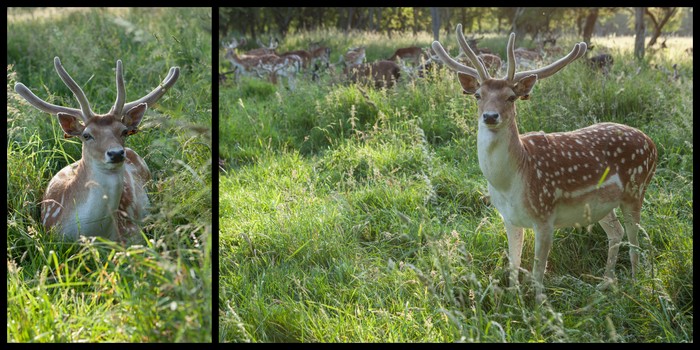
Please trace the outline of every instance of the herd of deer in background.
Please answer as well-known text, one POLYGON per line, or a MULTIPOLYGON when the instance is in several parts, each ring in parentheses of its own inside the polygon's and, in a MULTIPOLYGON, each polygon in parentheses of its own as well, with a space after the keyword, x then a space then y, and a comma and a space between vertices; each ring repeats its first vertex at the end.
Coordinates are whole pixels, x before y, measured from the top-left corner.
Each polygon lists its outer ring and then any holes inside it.
MULTIPOLYGON (((221 43, 226 52, 225 57, 232 65, 232 70, 219 74, 220 83, 226 82, 228 74, 233 74, 236 81, 242 76, 256 77, 276 84, 285 80, 289 89, 293 90, 296 85, 296 79, 300 76, 306 76, 316 81, 322 73, 327 72, 342 81, 353 83, 368 83, 376 88, 391 88, 401 77, 424 78, 428 71, 445 64, 431 48, 414 46, 398 48, 391 57, 366 63, 365 47, 352 47, 340 56, 336 64, 331 63, 331 49, 317 42, 310 45, 308 49, 300 49, 281 53, 276 51, 280 42, 272 36, 268 45, 263 44, 258 38, 257 43, 259 47, 242 52, 242 48, 248 43, 246 39, 234 39, 221 43), (335 74, 340 69, 340 75, 335 74)), ((514 49, 516 65, 524 69, 531 69, 560 55, 563 51, 561 47, 556 45, 556 38, 550 37, 539 41, 535 49, 519 47, 514 49)), ((467 38, 468 45, 491 74, 499 73, 503 69, 502 59, 490 49, 479 47, 478 43, 483 37, 478 38, 467 38)), ((610 53, 601 53, 590 57, 584 57, 585 63, 594 70, 608 74, 615 60, 610 53)), ((472 66, 462 48, 455 58, 464 65, 472 66)), ((675 64, 672 73, 662 67, 656 67, 665 71, 675 79, 679 77, 675 64)))

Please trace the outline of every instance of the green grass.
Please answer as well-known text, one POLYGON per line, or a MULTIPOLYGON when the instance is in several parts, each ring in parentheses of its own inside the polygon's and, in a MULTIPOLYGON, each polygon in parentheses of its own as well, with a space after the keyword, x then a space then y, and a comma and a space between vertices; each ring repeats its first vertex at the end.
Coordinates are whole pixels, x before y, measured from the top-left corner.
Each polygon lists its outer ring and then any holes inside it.
POLYGON ((8 9, 8 27, 7 200, 7 336, 8 342, 212 342, 212 270, 211 125, 211 8, 148 9, 97 9, 52 11, 47 9, 8 9), (138 134, 131 136, 126 143, 148 163, 153 178, 147 187, 152 209, 144 225, 145 244, 127 248, 109 241, 89 239, 76 243, 63 243, 40 225, 39 214, 42 194, 53 175, 65 166, 81 157, 80 140, 65 139, 55 117, 35 109, 14 92, 14 82, 22 82, 40 97, 52 103, 78 108, 77 102, 55 72, 52 61, 55 55, 83 89, 96 113, 106 113, 114 100, 114 69, 117 58, 123 62, 127 99, 133 100, 149 92, 161 82, 171 66, 180 66, 180 80, 153 106, 149 106, 138 134))
MULTIPOLYGON (((476 108, 473 98, 462 94, 454 74, 443 69, 427 80, 404 80, 391 90, 376 90, 344 84, 324 75, 319 82, 301 81, 294 92, 252 78, 220 85, 220 151, 227 165, 220 178, 219 341, 228 342, 693 342, 693 159, 692 58, 677 53, 683 43, 636 63, 628 46, 600 42, 616 50, 615 64, 608 77, 589 72, 582 63, 574 63, 553 77, 538 82, 529 101, 518 102, 520 132, 572 130, 602 121, 622 122, 641 129, 655 141, 659 151, 658 169, 646 194, 640 230, 640 264, 636 281, 630 278, 629 244, 623 244, 616 269, 619 282, 611 291, 597 291, 607 256, 607 238, 601 227, 557 230, 545 277, 547 303, 537 308, 526 271, 517 291, 506 287, 507 243, 504 226, 497 210, 485 202, 486 182, 479 168, 476 150, 476 108), (650 67, 651 63, 668 67, 677 62, 683 75, 678 82, 650 67)), ((321 39, 332 48, 334 61, 347 46, 368 45, 368 62, 385 57, 411 37, 402 35, 400 44, 376 35, 315 32, 290 35, 280 47, 291 50, 321 39)), ((534 236, 527 230, 521 266, 530 271, 533 262, 534 236)), ((219 69, 230 70, 224 60, 219 69)))

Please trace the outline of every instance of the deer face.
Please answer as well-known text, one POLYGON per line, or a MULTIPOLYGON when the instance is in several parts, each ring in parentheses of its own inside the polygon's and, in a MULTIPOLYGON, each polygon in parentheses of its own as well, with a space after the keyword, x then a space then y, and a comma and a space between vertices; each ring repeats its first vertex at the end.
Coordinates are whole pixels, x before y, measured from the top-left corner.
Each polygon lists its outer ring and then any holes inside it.
POLYGON ((83 143, 83 158, 87 163, 96 165, 99 169, 106 170, 121 169, 126 154, 124 146, 127 136, 134 134, 139 130, 137 128, 147 108, 146 103, 141 103, 128 111, 120 118, 112 114, 94 116, 88 120, 85 126, 80 123, 78 117, 67 113, 58 113, 59 122, 67 137, 79 137, 83 143))
POLYGON ((535 75, 528 76, 515 83, 502 79, 488 79, 480 84, 476 78, 467 74, 459 73, 458 77, 463 89, 464 94, 474 95, 477 102, 479 121, 480 125, 485 126, 490 129, 497 129, 514 122, 516 113, 515 102, 518 99, 528 99, 531 91, 537 79, 535 75))

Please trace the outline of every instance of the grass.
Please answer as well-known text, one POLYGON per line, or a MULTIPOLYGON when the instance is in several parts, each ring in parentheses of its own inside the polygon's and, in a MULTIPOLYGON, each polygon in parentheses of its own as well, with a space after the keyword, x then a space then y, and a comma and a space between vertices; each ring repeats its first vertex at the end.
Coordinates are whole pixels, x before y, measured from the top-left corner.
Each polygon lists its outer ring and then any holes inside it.
MULTIPOLYGON (((631 247, 624 243, 616 269, 619 282, 611 291, 597 291, 607 257, 607 239, 601 227, 556 230, 544 283, 549 300, 537 308, 525 271, 520 288, 506 288, 507 240, 499 212, 483 200, 487 184, 477 164, 475 102, 462 94, 454 73, 443 69, 425 80, 404 79, 392 90, 378 90, 341 83, 334 77, 322 76, 319 82, 300 81, 294 92, 253 78, 220 85, 220 115, 219 150, 227 165, 220 178, 219 229, 219 342, 693 342, 693 157, 692 58, 680 53, 690 41, 679 40, 668 50, 649 54, 641 63, 632 58, 632 47, 620 38, 601 38, 597 45, 614 51, 616 63, 607 77, 589 71, 582 63, 574 63, 553 77, 538 82, 529 101, 517 102, 520 132, 571 130, 602 121, 622 122, 641 129, 655 141, 659 151, 658 169, 646 194, 640 229, 640 264, 636 281, 630 278, 628 252, 631 247), (678 63, 682 77, 674 81, 651 64, 668 68, 678 63)), ((332 49, 334 61, 349 46, 366 45, 368 62, 390 55, 397 47, 425 43, 408 35, 398 36, 401 44, 375 34, 323 32, 293 34, 280 44, 281 50, 306 47, 305 43, 322 39, 332 49)), ((534 236, 527 230, 522 265, 528 271, 533 264, 534 236)), ((219 70, 230 70, 223 58, 219 70)))
POLYGON ((7 221, 7 342, 212 342, 212 276, 211 117, 211 8, 71 9, 27 9, 9 8, 8 12, 7 71, 8 78, 7 153, 8 198, 7 221), (132 100, 147 93, 160 83, 171 66, 180 66, 180 78, 171 90, 147 111, 138 133, 128 139, 127 144, 147 161, 153 177, 147 188, 152 207, 143 229, 145 244, 127 247, 100 239, 86 239, 76 243, 63 243, 43 228, 39 220, 40 203, 44 189, 55 173, 81 157, 80 140, 65 139, 56 118, 34 108, 14 92, 14 82, 22 82, 42 98, 54 104, 77 107, 77 102, 54 71, 52 59, 58 55, 63 65, 85 92, 96 113, 105 113, 114 100, 114 68, 117 58, 123 61, 127 99, 132 100))

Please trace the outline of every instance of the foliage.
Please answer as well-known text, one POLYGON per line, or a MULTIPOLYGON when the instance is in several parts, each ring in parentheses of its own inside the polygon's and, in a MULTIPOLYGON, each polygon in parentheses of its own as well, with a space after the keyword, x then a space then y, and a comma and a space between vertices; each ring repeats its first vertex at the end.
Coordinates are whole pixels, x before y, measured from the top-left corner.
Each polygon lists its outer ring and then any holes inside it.
MULTIPOLYGON (((335 29, 343 31, 359 30, 385 34, 391 38, 394 33, 409 33, 415 36, 421 32, 432 32, 432 19, 430 7, 233 7, 221 7, 219 11, 219 34, 223 37, 232 35, 251 37, 255 39, 272 35, 285 39, 287 35, 295 35, 311 30, 324 30, 335 29)), ((564 33, 581 33, 584 17, 593 8, 581 7, 525 7, 521 8, 505 7, 439 7, 438 11, 443 35, 450 36, 456 23, 462 23, 466 31, 481 33, 500 33, 511 30, 514 19, 519 27, 533 38, 539 33, 559 32, 564 33)), ((633 34, 626 22, 633 22, 634 16, 628 7, 602 7, 600 11, 597 35, 629 35, 633 34)), ((680 8, 664 30, 669 33, 674 32, 683 35, 692 35, 692 8, 680 8)), ((649 8, 652 13, 659 13, 665 8, 649 8)), ((652 28, 650 21, 648 27, 652 28)), ((519 34, 519 38, 525 37, 519 34)))

